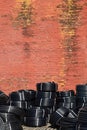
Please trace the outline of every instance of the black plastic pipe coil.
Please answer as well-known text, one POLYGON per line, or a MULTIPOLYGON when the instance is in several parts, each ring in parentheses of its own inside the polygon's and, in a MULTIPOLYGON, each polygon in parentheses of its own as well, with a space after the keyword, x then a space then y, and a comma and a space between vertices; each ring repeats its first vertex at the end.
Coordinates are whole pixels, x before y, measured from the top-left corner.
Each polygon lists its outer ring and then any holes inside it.
POLYGON ((45 118, 37 117, 24 117, 24 125, 32 127, 39 127, 47 125, 46 124, 46 119, 45 118))
POLYGON ((40 107, 30 107, 30 108, 26 110, 26 116, 29 117, 43 117, 43 119, 46 115, 46 110, 40 107))
POLYGON ((55 99, 56 97, 56 93, 54 92, 48 92, 44 91, 46 92, 42 91, 37 91, 36 93, 36 97, 39 98, 48 98, 52 99, 50 98, 55 99))
POLYGON ((21 109, 17 107, 13 106, 6 106, 2 105, 4 106, 0 106, 0 112, 3 113, 10 113, 14 114, 18 116, 20 116, 24 114, 24 111, 21 109))
POLYGON ((56 106, 57 108, 64 107, 68 108, 69 109, 75 110, 76 108, 76 98, 75 94, 73 90, 68 90, 70 91, 61 91, 56 93, 57 95, 56 102, 56 106))
MULTIPOLYGON (((10 98, 9 103, 11 106, 16 106, 24 110, 25 111, 31 106, 35 104, 34 101, 35 103, 36 91, 32 90, 18 90, 20 91, 13 92, 8 96, 10 97, 9 100, 10 98)), ((21 123, 24 124, 25 124, 24 120, 25 122, 24 118, 27 116, 26 112, 23 118, 21 118, 21 123)))
POLYGON ((2 130, 23 130, 22 126, 20 124, 14 123, 3 123, 2 127, 1 125, 0 128, 2 130))
POLYGON ((2 105, 4 106, 0 106, 0 118, 1 120, 0 121, 2 121, 2 125, 0 126, 0 130, 2 127, 2 130, 23 130, 22 126, 21 125, 21 117, 24 116, 24 111, 21 109, 17 107, 11 106, 6 106, 2 105))
POLYGON ((38 127, 46 125, 47 121, 46 116, 46 110, 40 107, 32 107, 26 110, 26 115, 28 116, 24 117, 23 123, 24 121, 24 125, 32 127, 35 127, 40 126, 38 127))
POLYGON ((9 97, 4 93, 5 92, 0 91, 0 105, 6 105, 8 102, 9 97))
POLYGON ((59 128, 59 130, 68 130, 66 129, 71 130, 77 130, 77 116, 74 112, 74 111, 67 109, 63 107, 62 107, 58 109, 51 115, 50 123, 55 127, 59 128))
POLYGON ((80 85, 76 85, 76 99, 77 109, 78 107, 77 111, 82 107, 84 106, 87 101, 87 84, 78 84, 80 85))
POLYGON ((50 119, 50 115, 54 110, 55 112, 56 106, 56 92, 58 88, 58 85, 54 82, 43 82, 41 83, 37 83, 36 85, 37 89, 35 102, 35 106, 39 106, 44 108, 47 109, 48 109, 48 110, 47 118, 48 116, 47 121, 48 123, 50 119))
POLYGON ((17 106, 23 109, 26 109, 31 106, 34 105, 34 101, 36 96, 36 91, 32 90, 18 90, 20 91, 12 92, 9 96, 9 101, 11 106, 17 106))
POLYGON ((41 83, 37 83, 36 87, 37 85, 37 90, 39 91, 52 92, 56 92, 58 88, 58 85, 54 82, 45 82, 41 83))
POLYGON ((70 97, 75 96, 75 92, 73 90, 69 90, 67 91, 63 91, 57 92, 57 97, 70 97))
POLYGON ((50 123, 53 125, 57 125, 58 121, 60 121, 61 118, 67 116, 69 112, 70 111, 66 108, 62 107, 58 109, 53 113, 51 114, 50 123))
POLYGON ((33 127, 42 126, 46 125, 48 121, 49 122, 50 120, 51 125, 52 125, 60 129, 61 130, 87 130, 87 123, 86 125, 87 119, 87 84, 77 85, 76 88, 76 96, 75 93, 73 90, 57 92, 58 86, 56 83, 52 82, 45 82, 43 83, 37 83, 37 92, 33 90, 20 90, 16 92, 12 92, 9 96, 9 97, 1 91, 0 92, 0 125, 0 129, 5 130, 22 130, 21 124, 21 120, 23 121, 24 125, 33 127), (13 106, 8 106, 7 103, 9 98, 9 103, 13 106), (77 109, 77 114, 75 112, 77 109), (23 108, 24 110, 24 111, 22 110, 23 108))
POLYGON ((36 91, 32 90, 21 90, 14 92, 10 93, 10 95, 9 96, 11 101, 30 101, 34 99, 35 99, 35 97, 36 91))
POLYGON ((78 125, 79 130, 86 130, 87 128, 87 107, 82 107, 84 108, 81 108, 78 114, 78 119, 79 127, 78 125))
POLYGON ((54 106, 56 103, 57 102, 53 99, 46 98, 42 98, 40 99, 36 99, 35 102, 36 107, 37 106, 50 107, 54 106))

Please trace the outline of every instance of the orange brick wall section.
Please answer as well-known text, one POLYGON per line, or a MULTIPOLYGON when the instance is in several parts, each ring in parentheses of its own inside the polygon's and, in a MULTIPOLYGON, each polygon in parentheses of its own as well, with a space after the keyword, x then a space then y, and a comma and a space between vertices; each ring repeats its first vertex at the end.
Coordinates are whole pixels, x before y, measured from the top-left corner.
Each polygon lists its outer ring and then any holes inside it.
POLYGON ((39 0, 1 0, 0 3, 0 89, 7 93, 20 89, 36 89, 36 82, 54 81, 59 84, 59 90, 75 89, 75 85, 79 83, 86 83, 87 81, 87 24, 87 4, 86 0, 81 1, 67 0, 68 1, 62 0, 45 0, 47 1, 39 0))

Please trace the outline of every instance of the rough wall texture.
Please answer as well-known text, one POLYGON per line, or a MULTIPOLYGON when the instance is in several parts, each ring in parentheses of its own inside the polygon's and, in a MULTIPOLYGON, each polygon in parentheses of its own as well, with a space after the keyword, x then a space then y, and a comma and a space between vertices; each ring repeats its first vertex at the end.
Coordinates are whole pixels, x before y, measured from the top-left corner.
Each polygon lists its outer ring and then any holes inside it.
POLYGON ((48 81, 56 81, 59 85, 59 89, 62 90, 71 89, 71 88, 75 89, 75 85, 79 83, 87 83, 87 43, 86 45, 87 39, 87 4, 86 0, 79 1, 77 0, 45 0, 47 1, 39 0, 1 0, 0 3, 0 89, 8 93, 14 90, 20 89, 22 88, 35 89, 35 85, 37 82, 48 81))

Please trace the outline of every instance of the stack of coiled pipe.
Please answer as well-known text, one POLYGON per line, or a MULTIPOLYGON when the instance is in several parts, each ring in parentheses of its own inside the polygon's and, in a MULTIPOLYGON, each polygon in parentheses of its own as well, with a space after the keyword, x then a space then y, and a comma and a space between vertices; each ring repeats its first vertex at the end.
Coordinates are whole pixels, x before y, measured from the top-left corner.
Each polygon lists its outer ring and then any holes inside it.
POLYGON ((18 106, 19 108, 26 109, 34 104, 36 91, 32 90, 18 90, 20 91, 13 92, 9 94, 9 102, 11 106, 18 106))
POLYGON ((76 98, 75 94, 73 90, 68 90, 70 91, 63 91, 57 92, 56 106, 57 108, 64 107, 68 108, 69 109, 75 110, 76 108, 76 98))
POLYGON ((77 112, 80 108, 84 106, 87 101, 87 84, 78 84, 80 85, 76 85, 76 99, 77 109, 78 109, 77 112))
POLYGON ((75 112, 71 110, 64 107, 61 107, 59 108, 54 112, 51 114, 50 122, 54 128, 55 127, 58 128, 60 130, 78 130, 76 129, 77 127, 77 116, 75 112))
POLYGON ((21 109, 17 107, 5 105, 0 105, 0 121, 1 125, 0 123, 0 129, 5 130, 23 130, 21 123, 21 117, 24 116, 24 111, 21 109))
POLYGON ((83 106, 85 107, 83 107, 79 110, 78 117, 78 130, 87 130, 87 107, 83 106))
POLYGON ((23 121, 25 126, 36 127, 40 126, 38 127, 42 126, 45 126, 47 123, 46 117, 46 113, 45 109, 40 107, 34 107, 36 106, 32 107, 31 107, 26 110, 26 117, 24 117, 24 121, 23 121))
POLYGON ((0 105, 7 105, 8 104, 8 100, 9 98, 4 92, 0 91, 0 105))
POLYGON ((35 104, 37 106, 42 107, 46 110, 48 110, 47 119, 48 117, 48 123, 50 119, 50 115, 54 110, 55 112, 56 98, 56 92, 58 88, 58 85, 56 83, 52 82, 47 82, 45 83, 37 83, 36 87, 37 85, 37 90, 35 104))
MULTIPOLYGON (((34 105, 35 98, 36 92, 37 91, 31 90, 18 90, 20 91, 13 92, 9 94, 9 105, 11 106, 15 106, 24 110, 25 111, 31 106, 34 105)), ((24 121, 23 123, 24 119, 22 117, 21 120, 22 124, 24 124, 24 121)), ((24 117, 26 117, 27 116, 25 112, 25 114, 24 117)))
POLYGON ((77 121, 78 123, 77 115, 74 111, 69 109, 69 112, 67 116, 60 119, 62 120, 59 121, 60 129, 61 130, 77 130, 77 121))
POLYGON ((51 125, 51 126, 56 128, 59 130, 86 130, 87 128, 86 122, 87 122, 86 115, 87 117, 87 84, 84 84, 76 85, 76 95, 75 92, 73 90, 61 91, 57 91, 58 85, 54 82, 45 82, 41 83, 37 83, 36 85, 37 91, 31 90, 19 90, 15 92, 10 93, 8 97, 4 92, 0 91, 0 129, 5 130, 22 130, 22 124, 29 127, 36 127, 40 126, 40 127, 45 125, 49 122, 51 125))

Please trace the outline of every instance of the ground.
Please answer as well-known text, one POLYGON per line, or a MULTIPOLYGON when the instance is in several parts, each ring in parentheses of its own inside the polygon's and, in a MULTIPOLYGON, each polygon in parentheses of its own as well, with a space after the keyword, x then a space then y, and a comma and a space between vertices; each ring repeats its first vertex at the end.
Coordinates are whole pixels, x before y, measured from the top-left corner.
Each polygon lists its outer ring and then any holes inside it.
POLYGON ((38 127, 27 127, 23 126, 24 129, 22 130, 57 130, 55 129, 50 127, 50 124, 46 125, 48 126, 38 127))

